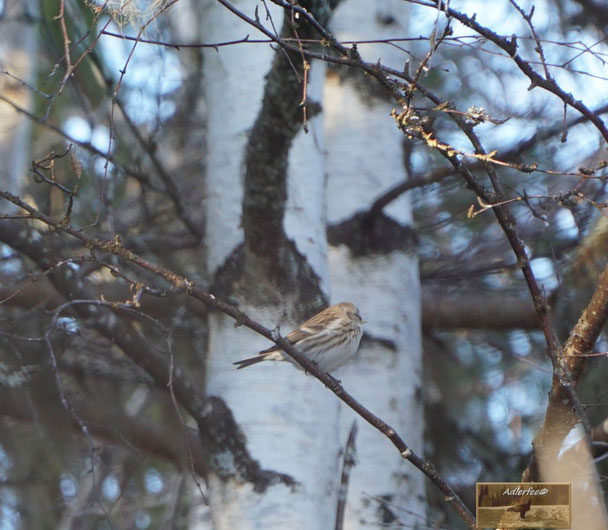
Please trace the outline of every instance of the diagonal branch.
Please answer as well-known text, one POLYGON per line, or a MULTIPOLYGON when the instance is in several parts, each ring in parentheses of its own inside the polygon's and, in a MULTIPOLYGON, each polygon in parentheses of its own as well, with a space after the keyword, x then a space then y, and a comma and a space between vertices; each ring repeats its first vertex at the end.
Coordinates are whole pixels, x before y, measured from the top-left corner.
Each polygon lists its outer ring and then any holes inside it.
MULTIPOLYGON (((442 492, 462 518, 471 526, 475 526, 475 518, 448 483, 439 475, 433 464, 415 453, 393 428, 366 408, 344 389, 339 381, 319 369, 316 364, 300 353, 291 343, 229 304, 217 299, 214 295, 197 288, 191 280, 166 268, 152 263, 122 246, 119 241, 108 241, 86 235, 78 229, 49 217, 10 193, 0 190, 0 196, 27 211, 31 217, 78 239, 91 249, 111 253, 163 278, 188 294, 234 319, 236 325, 243 325, 272 341, 303 367, 305 371, 317 378, 340 399, 370 424, 386 436, 397 449, 401 455, 426 475, 442 492)), ((199 430, 205 443, 213 442, 214 446, 221 440, 231 448, 235 443, 240 450, 247 451, 239 438, 227 440, 224 434, 226 420, 239 433, 231 413, 221 399, 212 397, 208 399, 202 398, 180 370, 176 369, 172 374, 177 399, 199 423, 199 430), (210 407, 214 411, 211 418, 209 413, 210 407)), ((129 354, 136 356, 133 360, 151 374, 157 383, 166 385, 168 372, 166 361, 158 354, 137 348, 129 354)), ((115 336, 117 345, 123 348, 125 340, 143 340, 126 331, 118 332, 114 325, 103 331, 115 336)), ((103 322, 96 325, 104 326, 103 322)))
MULTIPOLYGON (((572 374, 571 382, 572 386, 576 385, 588 360, 586 354, 591 351, 608 318, 608 264, 600 275, 598 283, 590 301, 572 330, 564 346, 563 354, 560 358, 562 369, 572 374)), ((535 479, 538 473, 538 450, 553 451, 556 457, 561 444, 555 445, 556 432, 561 431, 561 436, 558 441, 568 434, 572 423, 570 408, 570 394, 567 387, 560 383, 559 378, 554 377, 544 422, 533 443, 535 450, 529 463, 524 473, 524 481, 530 478, 535 479)))
POLYGON ((599 277, 598 283, 589 303, 581 315, 577 323, 572 330, 565 345, 563 354, 573 375, 575 381, 577 381, 579 375, 583 369, 587 359, 584 355, 590 352, 595 344, 605 324, 608 317, 608 264, 599 277))

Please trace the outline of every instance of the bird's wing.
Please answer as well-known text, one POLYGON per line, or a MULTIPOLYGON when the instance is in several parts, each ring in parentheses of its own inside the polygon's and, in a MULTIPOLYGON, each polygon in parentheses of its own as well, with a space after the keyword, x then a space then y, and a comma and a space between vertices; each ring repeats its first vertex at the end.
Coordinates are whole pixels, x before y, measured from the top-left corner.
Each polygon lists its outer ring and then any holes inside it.
POLYGON ((294 330, 287 335, 286 338, 290 343, 295 344, 300 341, 312 335, 318 334, 324 330, 324 326, 322 324, 314 325, 310 325, 305 323, 300 327, 294 330))
POLYGON ((326 309, 318 313, 303 323, 300 327, 300 329, 307 329, 323 327, 323 325, 327 323, 328 317, 328 312, 333 308, 326 308, 326 309))
MULTIPOLYGON (((318 333, 323 331, 325 327, 321 324, 317 325, 308 325, 306 322, 305 324, 286 335, 285 339, 291 343, 291 344, 295 344, 300 341, 310 336, 318 333)), ((260 354, 264 354, 279 349, 275 344, 269 348, 260 352, 260 354)))

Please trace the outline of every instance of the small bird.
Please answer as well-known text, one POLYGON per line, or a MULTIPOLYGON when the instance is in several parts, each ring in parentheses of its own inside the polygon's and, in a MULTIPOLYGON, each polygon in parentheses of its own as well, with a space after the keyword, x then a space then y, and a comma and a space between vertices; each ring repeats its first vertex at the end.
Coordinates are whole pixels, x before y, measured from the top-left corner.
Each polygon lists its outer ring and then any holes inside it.
MULTIPOLYGON (((298 351, 317 364, 318 368, 325 372, 331 372, 342 366, 352 359, 358 349, 362 335, 362 326, 365 322, 361 317, 358 309, 354 304, 347 302, 342 302, 325 309, 314 316, 289 333, 285 338, 298 349, 298 351)), ((240 369, 266 360, 279 361, 291 360, 298 368, 302 368, 286 354, 275 345, 254 356, 233 363, 240 369)))

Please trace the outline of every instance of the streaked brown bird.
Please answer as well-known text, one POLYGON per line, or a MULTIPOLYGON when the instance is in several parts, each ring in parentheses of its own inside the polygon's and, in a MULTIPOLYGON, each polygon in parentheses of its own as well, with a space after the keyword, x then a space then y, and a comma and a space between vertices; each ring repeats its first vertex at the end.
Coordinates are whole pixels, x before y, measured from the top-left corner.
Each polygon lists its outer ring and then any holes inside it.
MULTIPOLYGON (((320 370, 327 372, 331 372, 349 362, 354 356, 358 349, 362 335, 362 325, 366 322, 362 319, 357 307, 349 302, 342 302, 325 309, 314 316, 289 333, 285 338, 298 349, 298 351, 317 364, 320 370)), ((275 345, 254 356, 235 362, 239 369, 267 360, 278 361, 290 361, 301 369, 299 365, 275 345)))

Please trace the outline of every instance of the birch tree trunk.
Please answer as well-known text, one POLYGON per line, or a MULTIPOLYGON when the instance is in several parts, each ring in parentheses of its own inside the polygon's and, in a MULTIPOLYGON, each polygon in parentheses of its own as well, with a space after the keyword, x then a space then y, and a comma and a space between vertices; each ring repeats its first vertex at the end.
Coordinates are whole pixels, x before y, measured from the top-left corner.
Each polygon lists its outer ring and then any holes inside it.
MULTIPOLYGON (((213 49, 204 54, 204 96, 208 106, 208 137, 205 178, 205 197, 207 264, 212 293, 238 303, 240 308, 271 328, 280 323, 282 335, 325 305, 328 297, 324 203, 323 130, 321 115, 310 110, 319 104, 324 78, 324 65, 313 65, 308 90, 309 135, 302 131, 302 59, 262 44, 242 46, 213 49)), ((287 474, 283 483, 246 483, 238 477, 239 462, 225 461, 225 454, 211 455, 215 465, 236 470, 228 480, 219 473, 211 474, 209 496, 213 528, 279 528, 316 529, 333 527, 337 490, 339 440, 338 399, 313 378, 287 363, 264 363, 237 372, 232 363, 269 346, 266 340, 243 328, 235 328, 232 321, 218 314, 209 316, 209 339, 206 381, 207 393, 225 400, 242 428, 251 454, 263 468, 287 474)), ((221 42, 255 36, 251 27, 239 22, 233 14, 214 2, 203 8, 202 41, 221 42)), ((283 13, 272 6, 270 13, 275 27, 280 31, 283 13)), ((254 18, 254 2, 231 2, 254 18)), ((303 39, 309 30, 300 25, 297 30, 303 39)), ((271 29, 270 22, 260 11, 260 19, 271 29)), ((291 35, 289 19, 283 31, 291 35)))
MULTIPOLYGON (((0 69, 3 73, 0 77, 0 93, 16 105, 26 109, 30 108, 32 100, 32 91, 27 85, 33 86, 33 80, 35 75, 34 64, 37 34, 34 22, 35 10, 35 2, 28 0, 21 2, 6 2, 0 21, 0 69)), ((0 102, 0 182, 13 193, 19 194, 25 178, 30 150, 31 120, 17 112, 6 103, 0 102)), ((15 207, 10 207, 6 201, 3 207, 15 211, 15 207)))
MULTIPOLYGON (((332 301, 349 300, 356 304, 367 322, 358 360, 337 374, 347 389, 365 405, 395 428, 418 454, 423 454, 423 410, 420 391, 422 376, 420 322, 420 290, 417 259, 411 227, 412 220, 411 205, 404 196, 376 215, 364 213, 378 195, 406 177, 403 159, 403 137, 391 123, 390 111, 396 106, 363 76, 345 75, 334 68, 328 77, 325 89, 326 136, 328 146, 328 208, 332 301)), ((371 426, 360 422, 356 444, 356 464, 349 482, 345 529, 399 527, 425 523, 425 487, 422 474, 401 458, 392 445, 371 426)), ((407 35, 409 5, 397 0, 375 1, 347 0, 334 12, 332 30, 339 40, 366 39, 359 30, 363 26, 375 40, 407 35)), ((407 57, 400 51, 387 45, 361 45, 358 50, 365 61, 385 63, 401 70, 407 57)), ((342 411, 342 442, 346 439, 354 418, 349 409, 342 411)))

